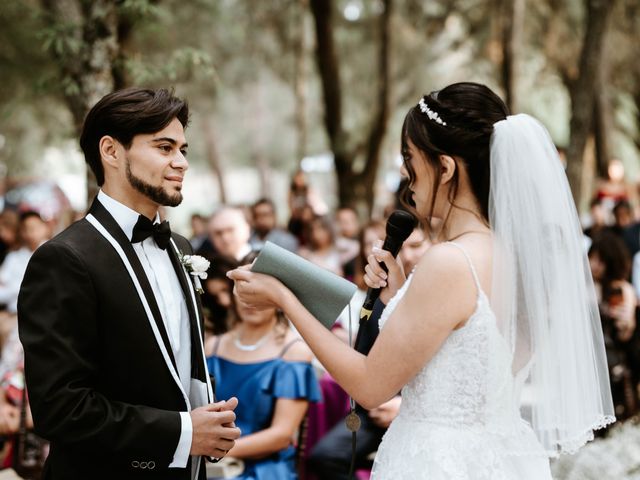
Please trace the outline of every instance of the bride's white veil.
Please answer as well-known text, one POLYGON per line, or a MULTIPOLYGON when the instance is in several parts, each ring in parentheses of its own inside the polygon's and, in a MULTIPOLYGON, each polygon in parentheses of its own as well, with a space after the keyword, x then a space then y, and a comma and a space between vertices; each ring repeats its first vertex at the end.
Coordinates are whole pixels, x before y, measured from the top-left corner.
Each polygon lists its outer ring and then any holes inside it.
POLYGON ((611 397, 606 359, 596 296, 587 258, 583 248, 582 232, 566 176, 554 145, 546 129, 534 118, 520 113, 495 124, 490 146, 491 176, 489 205, 490 221, 495 237, 492 304, 500 329, 513 353, 513 371, 518 385, 526 384, 531 394, 530 422, 547 453, 552 456, 565 452, 573 452, 593 437, 593 430, 615 421, 611 397))

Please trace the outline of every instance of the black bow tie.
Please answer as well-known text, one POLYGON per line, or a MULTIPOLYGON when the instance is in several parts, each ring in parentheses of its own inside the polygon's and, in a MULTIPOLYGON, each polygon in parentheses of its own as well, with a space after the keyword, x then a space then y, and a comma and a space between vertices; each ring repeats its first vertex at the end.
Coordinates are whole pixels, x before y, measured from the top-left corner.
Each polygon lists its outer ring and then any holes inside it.
POLYGON ((151 235, 154 239, 159 248, 165 250, 169 243, 171 236, 171 229, 168 221, 164 221, 160 223, 155 224, 144 215, 140 215, 135 227, 134 225, 131 241, 133 243, 137 243, 143 241, 151 235))

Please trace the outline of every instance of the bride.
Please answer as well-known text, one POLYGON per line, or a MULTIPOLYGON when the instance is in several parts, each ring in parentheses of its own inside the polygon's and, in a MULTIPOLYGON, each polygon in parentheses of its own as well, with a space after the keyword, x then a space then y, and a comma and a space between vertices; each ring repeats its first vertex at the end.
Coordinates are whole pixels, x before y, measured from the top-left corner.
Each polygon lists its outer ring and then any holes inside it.
POLYGON ((359 404, 371 410, 402 390, 402 408, 380 445, 373 469, 374 479, 487 479, 550 480, 549 457, 576 450, 593 437, 593 431, 614 421, 601 329, 593 286, 582 244, 581 232, 568 184, 554 145, 541 123, 526 115, 509 116, 506 105, 487 86, 471 83, 457 83, 423 97, 407 114, 402 131, 403 174, 409 178, 409 202, 426 227, 440 225, 432 234, 439 242, 429 249, 406 280, 399 264, 380 250, 367 265, 367 285, 383 288, 382 300, 391 298, 380 320, 381 333, 367 357, 350 349, 316 321, 289 290, 275 278, 241 269, 229 272, 241 301, 254 307, 276 307, 282 309, 329 372, 359 404), (526 409, 521 407, 521 391, 525 384, 532 398, 526 409), (388 265, 388 275, 378 265, 378 260, 388 265))

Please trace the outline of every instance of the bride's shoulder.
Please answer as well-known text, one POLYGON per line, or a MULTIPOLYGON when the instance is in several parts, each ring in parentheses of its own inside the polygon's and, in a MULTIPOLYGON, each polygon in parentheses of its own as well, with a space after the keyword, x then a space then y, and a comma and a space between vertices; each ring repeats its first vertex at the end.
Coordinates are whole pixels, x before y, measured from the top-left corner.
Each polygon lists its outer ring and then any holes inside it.
POLYGON ((441 283, 449 279, 455 280, 465 273, 468 269, 468 262, 460 250, 460 249, 449 243, 440 243, 432 246, 428 249, 417 264, 414 273, 414 278, 420 280, 434 280, 441 283))

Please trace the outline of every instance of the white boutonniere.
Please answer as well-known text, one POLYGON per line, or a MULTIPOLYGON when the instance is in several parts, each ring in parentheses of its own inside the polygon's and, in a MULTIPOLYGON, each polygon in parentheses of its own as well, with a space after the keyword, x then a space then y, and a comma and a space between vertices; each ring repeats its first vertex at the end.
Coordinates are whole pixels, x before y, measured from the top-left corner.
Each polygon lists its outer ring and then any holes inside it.
POLYGON ((181 254, 181 262, 185 269, 192 275, 197 292, 201 294, 203 293, 202 285, 200 279, 205 280, 207 277, 207 271, 210 265, 209 261, 203 257, 198 255, 185 255, 181 254))

